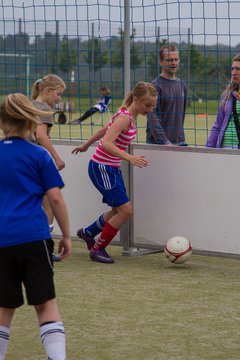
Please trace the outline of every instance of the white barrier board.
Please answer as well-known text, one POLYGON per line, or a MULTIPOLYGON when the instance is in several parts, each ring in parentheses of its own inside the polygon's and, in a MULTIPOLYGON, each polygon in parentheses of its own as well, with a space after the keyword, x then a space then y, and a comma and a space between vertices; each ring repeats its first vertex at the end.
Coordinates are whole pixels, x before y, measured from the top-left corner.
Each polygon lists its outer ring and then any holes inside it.
POLYGON ((196 150, 185 149, 180 150, 154 146, 150 149, 146 146, 141 148, 138 144, 133 150, 134 155, 144 155, 149 161, 149 166, 143 169, 133 168, 133 177, 134 221, 133 226, 134 242, 142 244, 162 244, 173 236, 180 235, 189 239, 195 249, 218 252, 240 254, 240 154, 238 150, 228 152, 215 149, 211 154, 208 149, 196 150))
MULTIPOLYGON (((161 146, 149 146, 144 144, 131 146, 133 154, 144 155, 149 161, 149 167, 141 169, 131 167, 130 186, 134 210, 132 232, 130 233, 131 245, 138 244, 145 246, 161 245, 171 237, 177 235, 182 235, 189 239, 195 249, 203 251, 218 252, 240 255, 240 150, 232 151, 182 148, 169 148, 161 146)), ((55 142, 56 149, 66 163, 66 168, 61 172, 65 185, 63 192, 68 208, 70 217, 71 235, 76 236, 77 229, 89 224, 109 208, 101 202, 101 196, 92 184, 88 176, 88 163, 94 148, 90 148, 87 153, 83 153, 76 155, 71 154, 72 149, 81 142, 55 142)), ((124 233, 125 248, 127 248, 129 239, 124 233)), ((56 223, 55 234, 61 234, 56 223)))

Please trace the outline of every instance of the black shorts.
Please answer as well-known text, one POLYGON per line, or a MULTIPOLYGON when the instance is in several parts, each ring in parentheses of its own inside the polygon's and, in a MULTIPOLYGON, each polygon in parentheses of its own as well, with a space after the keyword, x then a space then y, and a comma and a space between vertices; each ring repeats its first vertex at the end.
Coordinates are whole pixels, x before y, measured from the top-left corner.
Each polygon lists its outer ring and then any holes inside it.
POLYGON ((24 299, 22 285, 24 285, 27 299, 29 305, 40 305, 51 299, 55 298, 55 290, 53 276, 54 277, 52 256, 54 244, 52 239, 48 239, 19 245, 2 248, 0 248, 0 284, 1 288, 0 295, 0 307, 15 308, 20 306, 24 303, 24 299))

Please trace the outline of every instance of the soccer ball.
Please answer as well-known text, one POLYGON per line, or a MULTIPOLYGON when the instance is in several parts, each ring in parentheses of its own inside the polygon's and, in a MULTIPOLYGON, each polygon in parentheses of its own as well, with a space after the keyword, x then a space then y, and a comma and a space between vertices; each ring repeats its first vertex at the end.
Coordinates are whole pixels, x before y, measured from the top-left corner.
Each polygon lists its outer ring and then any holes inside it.
POLYGON ((172 263, 177 264, 181 264, 185 262, 191 257, 192 253, 192 247, 190 242, 185 238, 181 236, 176 236, 171 238, 170 238, 164 246, 164 252, 168 260, 172 263))

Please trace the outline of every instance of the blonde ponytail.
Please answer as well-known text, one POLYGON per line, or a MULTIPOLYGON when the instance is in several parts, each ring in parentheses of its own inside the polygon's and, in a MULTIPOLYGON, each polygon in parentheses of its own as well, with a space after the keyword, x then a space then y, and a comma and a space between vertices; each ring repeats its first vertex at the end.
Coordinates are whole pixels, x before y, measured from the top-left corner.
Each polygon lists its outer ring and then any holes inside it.
POLYGON ((34 100, 48 87, 54 89, 58 87, 62 87, 64 91, 66 87, 66 86, 65 82, 62 79, 62 78, 57 75, 53 74, 49 74, 39 79, 34 82, 32 89, 32 95, 31 93, 32 100, 34 100))
POLYGON ((0 125, 5 135, 11 132, 16 132, 20 135, 29 130, 30 134, 32 135, 36 129, 37 125, 41 124, 39 116, 45 116, 54 113, 39 110, 33 106, 30 100, 24 95, 20 93, 14 93, 8 95, 2 102, 0 105, 0 125))
POLYGON ((150 83, 146 82, 138 82, 131 92, 129 92, 125 97, 121 105, 121 108, 126 108, 130 106, 132 104, 134 97, 140 99, 146 96, 147 95, 155 97, 157 96, 157 91, 155 87, 150 83))

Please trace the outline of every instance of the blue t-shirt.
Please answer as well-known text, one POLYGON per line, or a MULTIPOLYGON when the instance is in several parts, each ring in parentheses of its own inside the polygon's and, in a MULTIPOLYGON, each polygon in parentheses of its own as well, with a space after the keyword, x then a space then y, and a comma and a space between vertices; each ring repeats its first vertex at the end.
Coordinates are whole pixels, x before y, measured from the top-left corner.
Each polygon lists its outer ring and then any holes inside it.
POLYGON ((43 197, 48 190, 55 187, 63 187, 64 184, 54 163, 48 152, 44 148, 17 137, 0 140, 0 233, 0 247, 10 246, 50 238, 49 228, 46 214, 42 206, 43 197))
POLYGON ((98 103, 99 104, 94 105, 94 107, 98 109, 100 113, 103 113, 109 111, 109 107, 112 97, 113 96, 107 95, 103 97, 102 97, 98 103))

